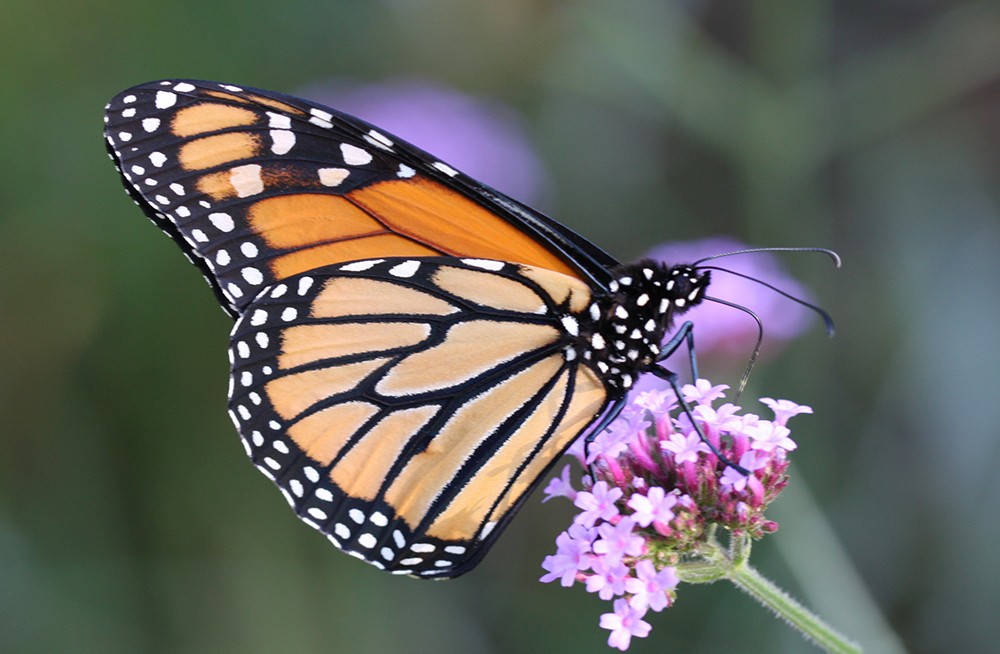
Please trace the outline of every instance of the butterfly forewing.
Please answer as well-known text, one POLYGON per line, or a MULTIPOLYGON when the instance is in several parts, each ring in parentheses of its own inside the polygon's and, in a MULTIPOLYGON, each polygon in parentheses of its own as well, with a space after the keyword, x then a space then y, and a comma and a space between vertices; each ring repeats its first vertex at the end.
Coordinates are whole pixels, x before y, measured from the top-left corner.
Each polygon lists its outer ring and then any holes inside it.
POLYGON ((336 265, 291 277, 265 290, 247 309, 233 331, 231 413, 254 463, 280 486, 297 514, 344 550, 390 571, 428 577, 455 577, 473 566, 556 458, 604 408, 608 399, 604 385, 590 368, 566 357, 567 339, 561 317, 584 310, 591 296, 588 287, 572 277, 538 268, 496 261, 435 258, 387 258, 336 265))
POLYGON ((118 95, 106 108, 106 140, 131 195, 153 221, 170 234, 205 273, 227 311, 237 317, 261 289, 283 279, 328 265, 371 257, 457 256, 513 261, 560 272, 590 281, 606 281, 612 258, 565 227, 468 178, 416 148, 357 119, 308 102, 279 94, 209 82, 166 81, 142 85, 118 95))

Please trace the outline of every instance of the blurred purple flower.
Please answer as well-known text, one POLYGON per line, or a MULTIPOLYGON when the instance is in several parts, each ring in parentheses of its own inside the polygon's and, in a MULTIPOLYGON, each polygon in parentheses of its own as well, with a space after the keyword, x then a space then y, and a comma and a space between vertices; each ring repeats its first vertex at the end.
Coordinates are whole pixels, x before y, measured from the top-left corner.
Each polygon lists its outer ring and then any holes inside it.
POLYGON ((543 166, 532 148, 521 118, 512 108, 497 101, 489 101, 466 95, 441 83, 411 78, 395 78, 371 84, 352 84, 343 80, 335 80, 311 85, 299 90, 299 94, 369 122, 432 154, 457 169, 527 204, 538 203, 546 193, 547 177, 543 166))
MULTIPOLYGON (((764 326, 764 338, 761 357, 772 356, 779 352, 783 343, 800 335, 813 319, 808 309, 759 284, 724 272, 713 272, 708 295, 748 307, 760 317, 764 326)), ((744 360, 750 355, 758 334, 756 323, 749 317, 730 307, 712 302, 704 302, 689 311, 682 319, 694 322, 694 342, 698 357, 710 359, 735 357, 744 360)), ((796 297, 809 301, 812 295, 805 286, 787 274, 775 254, 765 252, 728 257, 709 263, 741 273, 771 284, 796 297)), ((719 237, 695 241, 670 243, 654 247, 646 256, 672 264, 689 263, 707 256, 745 249, 751 246, 730 238, 719 237)), ((682 370, 677 356, 688 356, 684 347, 671 358, 675 369, 682 370)))

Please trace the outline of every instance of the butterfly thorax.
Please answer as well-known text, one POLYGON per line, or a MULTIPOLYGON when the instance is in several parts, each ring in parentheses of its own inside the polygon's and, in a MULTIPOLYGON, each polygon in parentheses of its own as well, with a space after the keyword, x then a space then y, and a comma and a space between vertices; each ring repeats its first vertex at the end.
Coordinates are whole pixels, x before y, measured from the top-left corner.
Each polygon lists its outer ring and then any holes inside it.
POLYGON ((687 265, 670 266, 651 260, 641 260, 617 268, 606 290, 596 291, 589 306, 581 313, 563 318, 564 325, 574 338, 567 350, 567 357, 583 359, 596 368, 608 389, 621 395, 628 391, 639 375, 655 366, 660 356, 660 347, 675 318, 702 301, 710 279, 710 272, 697 270, 687 265))

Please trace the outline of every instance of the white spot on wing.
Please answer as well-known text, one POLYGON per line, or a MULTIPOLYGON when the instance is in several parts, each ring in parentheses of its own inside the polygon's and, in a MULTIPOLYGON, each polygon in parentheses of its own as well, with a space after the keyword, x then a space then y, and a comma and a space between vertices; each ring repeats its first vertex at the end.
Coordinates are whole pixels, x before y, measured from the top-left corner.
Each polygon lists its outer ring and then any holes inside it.
POLYGON ((449 176, 456 176, 458 173, 458 171, 449 165, 440 161, 434 162, 431 166, 449 176))
POLYGON ((230 182, 239 197, 246 197, 260 193, 264 190, 264 185, 261 176, 261 166, 256 164, 249 164, 241 166, 235 167, 230 170, 230 182))
POLYGON ((348 169, 342 168, 320 168, 318 171, 319 180, 324 186, 335 187, 339 185, 349 176, 350 172, 348 169))
POLYGON ((246 267, 241 270, 242 277, 251 285, 260 285, 263 281, 263 275, 259 269, 252 267, 246 267))
POLYGON ((291 129, 291 121, 289 116, 268 111, 266 112, 269 119, 269 127, 276 129, 291 129))
POLYGON ((384 259, 377 259, 373 260, 365 260, 349 263, 341 266, 341 270, 353 272, 359 272, 367 270, 384 261, 384 259))
POLYGON ((409 260, 392 267, 389 271, 391 275, 404 278, 412 277, 416 273, 420 266, 420 262, 415 260, 409 260))
POLYGON ((229 232, 233 230, 235 226, 234 222, 231 216, 226 213, 219 212, 210 214, 208 217, 211 223, 218 229, 223 232, 229 232))
POLYGON ((270 134, 272 141, 271 151, 275 154, 280 155, 286 154, 291 150, 294 145, 296 140, 293 132, 288 130, 278 129, 271 129, 270 134))
POLYGON ((160 124, 160 119, 153 117, 142 119, 142 125, 144 130, 148 133, 154 132, 158 128, 160 124))
POLYGON ((373 141, 381 144, 386 147, 391 147, 393 144, 392 140, 383 134, 375 130, 369 130, 368 137, 373 141))
POLYGON ((373 158, 371 154, 365 150, 351 144, 343 143, 340 147, 345 163, 354 166, 369 164, 373 158))
POLYGON ((165 109, 171 107, 176 103, 177 97, 175 93, 164 91, 158 91, 155 97, 155 107, 158 109, 165 109))
POLYGON ((311 116, 309 122, 321 127, 328 128, 332 127, 332 114, 326 111, 315 108, 310 109, 311 116))
POLYGON ((462 259, 462 262, 467 265, 478 268, 491 271, 499 271, 506 265, 501 261, 481 259, 462 259))

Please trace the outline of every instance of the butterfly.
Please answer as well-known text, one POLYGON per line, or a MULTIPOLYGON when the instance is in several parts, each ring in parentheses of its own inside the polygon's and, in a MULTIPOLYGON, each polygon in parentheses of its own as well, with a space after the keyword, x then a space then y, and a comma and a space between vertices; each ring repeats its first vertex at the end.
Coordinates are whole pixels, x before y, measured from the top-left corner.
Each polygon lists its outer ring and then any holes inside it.
POLYGON ((204 274, 224 310, 231 315, 229 412, 252 463, 277 485, 296 514, 342 550, 386 571, 423 578, 452 578, 475 567, 558 457, 584 432, 607 424, 640 374, 664 371, 658 364, 673 347, 663 346, 676 317, 705 298, 709 271, 645 260, 626 265, 563 225, 461 173, 447 163, 355 117, 288 95, 216 82, 169 80, 144 84, 118 94, 106 107, 104 138, 130 196, 204 274))

